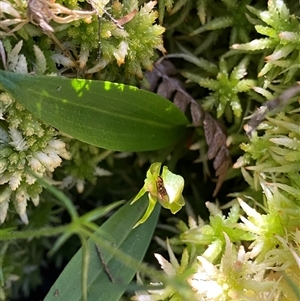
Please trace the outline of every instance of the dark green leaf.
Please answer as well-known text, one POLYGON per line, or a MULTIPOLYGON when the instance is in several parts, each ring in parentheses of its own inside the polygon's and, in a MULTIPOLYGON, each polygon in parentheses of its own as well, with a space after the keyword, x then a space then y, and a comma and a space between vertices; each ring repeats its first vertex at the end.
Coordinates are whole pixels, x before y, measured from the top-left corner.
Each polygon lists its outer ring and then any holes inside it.
POLYGON ((12 94, 15 99, 31 112, 45 122, 70 135, 77 139, 103 148, 122 151, 141 151, 159 149, 169 146, 177 142, 183 135, 188 121, 184 114, 171 102, 153 93, 142 90, 135 87, 106 82, 76 79, 69 79, 62 77, 39 76, 23 75, 0 70, 0 87, 12 94))
MULTIPOLYGON (((110 243, 110 246, 129 256, 138 262, 141 262, 147 249, 153 234, 156 224, 160 206, 156 206, 155 210, 147 221, 142 225, 132 230, 133 225, 140 219, 147 207, 147 195, 143 200, 130 206, 129 202, 121 208, 106 222, 100 227, 101 233, 105 232, 110 238, 105 237, 105 241, 110 243)), ((94 243, 90 238, 89 243, 90 260, 89 260, 87 285, 88 297, 88 301, 97 301, 101 300, 110 301, 117 301, 126 289, 134 275, 137 267, 126 261, 118 256, 115 256, 101 244, 99 247, 103 261, 101 262, 94 243), (111 281, 110 276, 113 278, 114 283, 111 281), (107 273, 109 270, 110 277, 107 273)), ((63 271, 43 301, 82 301, 82 296, 81 274, 82 268, 82 250, 80 249, 75 255, 63 271)))

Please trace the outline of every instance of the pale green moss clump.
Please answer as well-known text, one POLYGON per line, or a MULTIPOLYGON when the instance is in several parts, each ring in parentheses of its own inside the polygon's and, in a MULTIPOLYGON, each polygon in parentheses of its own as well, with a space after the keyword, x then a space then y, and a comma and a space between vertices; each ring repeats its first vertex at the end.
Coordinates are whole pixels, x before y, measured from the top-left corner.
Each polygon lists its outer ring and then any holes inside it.
POLYGON ((16 211, 24 223, 28 224, 28 218, 26 212, 27 201, 31 200, 36 207, 39 203, 39 196, 42 190, 41 186, 34 175, 41 177, 48 176, 61 164, 62 158, 69 159, 70 157, 64 142, 56 138, 57 132, 51 127, 41 123, 18 103, 13 100, 9 94, 5 93, 0 93, 0 100, 2 120, 0 126, 1 133, 0 164, 0 223, 3 223, 7 215, 9 204, 12 203, 16 211))
POLYGON ((158 16, 157 12, 153 10, 156 2, 150 1, 139 8, 137 0, 126 1, 123 5, 120 1, 114 1, 110 7, 106 5, 110 1, 86 2, 69 1, 39 2, 41 11, 37 11, 39 7, 26 7, 26 2, 21 6, 12 1, 6 0, 2 14, 7 19, 1 19, 0 24, 5 30, 0 30, 0 36, 3 40, 5 50, 9 52, 8 44, 15 44, 17 40, 11 37, 14 36, 23 41, 23 52, 29 60, 34 45, 39 47, 43 52, 46 59, 46 72, 73 73, 73 76, 88 77, 92 75, 97 79, 102 79, 135 83, 136 77, 142 78, 143 69, 150 69, 155 59, 155 50, 165 51, 163 45, 162 34, 165 30, 162 26, 154 24, 158 16))

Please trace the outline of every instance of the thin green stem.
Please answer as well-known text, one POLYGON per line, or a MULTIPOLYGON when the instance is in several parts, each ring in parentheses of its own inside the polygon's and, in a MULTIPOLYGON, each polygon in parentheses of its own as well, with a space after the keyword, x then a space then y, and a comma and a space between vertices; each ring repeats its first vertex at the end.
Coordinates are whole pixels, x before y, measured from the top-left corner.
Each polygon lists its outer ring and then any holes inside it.
POLYGON ((0 230, 0 241, 2 241, 13 240, 18 239, 37 238, 43 236, 54 236, 64 232, 69 228, 69 225, 65 225, 63 226, 52 228, 44 228, 35 230, 21 231, 14 231, 0 230))
POLYGON ((71 201, 63 192, 51 185, 44 179, 40 177, 37 176, 32 170, 28 168, 27 171, 35 177, 40 184, 44 187, 54 196, 64 205, 67 210, 73 221, 78 217, 78 214, 75 207, 71 201))

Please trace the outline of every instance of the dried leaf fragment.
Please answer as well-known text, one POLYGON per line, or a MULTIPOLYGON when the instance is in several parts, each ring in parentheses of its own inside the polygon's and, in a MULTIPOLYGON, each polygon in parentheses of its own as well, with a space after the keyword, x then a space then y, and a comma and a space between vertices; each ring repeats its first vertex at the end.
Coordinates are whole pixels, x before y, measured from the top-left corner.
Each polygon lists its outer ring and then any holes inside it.
POLYGON ((275 113, 281 109, 283 107, 295 96, 300 93, 300 85, 296 85, 289 88, 282 93, 282 94, 275 98, 264 103, 255 113, 250 116, 250 121, 244 126, 244 130, 245 130, 247 135, 250 136, 252 135, 253 131, 255 131, 257 127, 265 118, 268 113, 275 113))
POLYGON ((62 24, 69 23, 76 20, 83 19, 87 19, 89 22, 95 13, 92 11, 88 11, 72 10, 54 2, 46 0, 28 0, 27 15, 29 21, 33 23, 37 23, 43 30, 47 31, 54 32, 54 30, 49 24, 51 20, 53 20, 58 23, 62 24), (67 15, 62 17, 57 15, 67 15))

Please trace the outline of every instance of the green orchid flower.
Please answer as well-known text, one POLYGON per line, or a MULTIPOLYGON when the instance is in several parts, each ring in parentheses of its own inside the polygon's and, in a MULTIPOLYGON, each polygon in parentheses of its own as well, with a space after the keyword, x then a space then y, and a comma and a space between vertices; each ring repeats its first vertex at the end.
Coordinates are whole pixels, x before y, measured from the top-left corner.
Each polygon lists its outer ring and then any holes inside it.
POLYGON ((149 204, 143 217, 135 224, 134 228, 146 221, 154 209, 154 208, 158 200, 162 207, 170 210, 173 214, 177 213, 185 204, 184 197, 183 199, 182 193, 184 185, 184 179, 179 175, 174 174, 170 172, 167 166, 163 166, 163 170, 160 176, 161 165, 160 161, 152 164, 147 172, 144 186, 142 188, 136 196, 132 201, 131 204, 135 203, 139 199, 148 191, 149 204))

